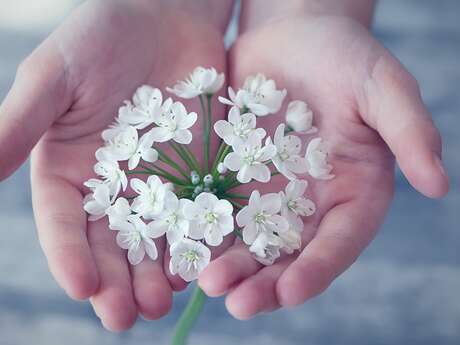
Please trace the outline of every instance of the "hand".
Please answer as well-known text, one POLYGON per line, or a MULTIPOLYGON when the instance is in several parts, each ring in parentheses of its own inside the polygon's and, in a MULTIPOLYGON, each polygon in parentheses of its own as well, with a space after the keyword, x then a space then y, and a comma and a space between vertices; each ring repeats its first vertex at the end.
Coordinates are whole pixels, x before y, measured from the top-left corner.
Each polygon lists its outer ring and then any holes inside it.
POLYGON ((147 260, 135 267, 128 267, 126 253, 117 247, 114 232, 108 230, 106 220, 88 224, 82 206, 84 193, 83 182, 93 176, 94 152, 101 145, 100 132, 112 122, 123 100, 129 99, 139 85, 148 84, 163 88, 186 76, 196 65, 213 66, 225 73, 225 53, 222 41, 222 32, 225 28, 230 1, 222 2, 218 6, 227 8, 209 15, 202 9, 214 6, 203 1, 196 2, 193 6, 181 5, 180 1, 114 0, 110 1, 90 1, 84 4, 29 56, 19 69, 13 87, 0 108, 0 179, 7 177, 26 159, 32 149, 32 181, 34 209, 40 241, 54 277, 70 296, 76 299, 91 298, 91 303, 107 329, 118 331, 131 327, 140 312, 145 318, 154 319, 167 313, 171 307, 172 288, 179 289, 185 286, 182 282, 168 275, 167 262, 161 257, 155 262, 147 260))
MULTIPOLYGON (((317 212, 314 216, 306 218, 303 236, 303 250, 296 255, 285 258, 271 266, 263 267, 251 257, 246 245, 238 242, 224 254, 209 265, 199 278, 199 284, 209 296, 227 295, 226 305, 231 314, 240 319, 247 319, 259 313, 273 310, 280 307, 297 305, 325 290, 335 278, 350 266, 373 238, 386 213, 393 194, 394 166, 394 155, 406 177, 417 190, 430 197, 440 197, 448 191, 448 180, 441 163, 441 139, 421 99, 417 83, 398 61, 373 38, 367 29, 356 21, 347 17, 297 15, 262 25, 241 35, 230 53, 230 71, 233 87, 240 87, 247 75, 260 72, 279 82, 279 88, 287 88, 289 100, 304 100, 313 108, 315 125, 319 128, 319 135, 328 141, 332 148, 329 160, 334 167, 335 179, 325 182, 309 178, 308 197, 317 203, 317 212)), ((269 133, 273 133, 276 123, 282 121, 279 115, 259 123, 264 124, 269 133)), ((274 181, 263 192, 284 190, 285 182, 274 181)))

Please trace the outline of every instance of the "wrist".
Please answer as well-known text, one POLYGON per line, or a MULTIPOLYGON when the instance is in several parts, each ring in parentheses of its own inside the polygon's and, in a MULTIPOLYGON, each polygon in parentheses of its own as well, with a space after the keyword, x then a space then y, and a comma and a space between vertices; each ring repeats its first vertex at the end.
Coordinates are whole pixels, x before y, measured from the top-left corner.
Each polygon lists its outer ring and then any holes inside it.
POLYGON ((375 1, 371 0, 296 0, 285 1, 271 0, 253 0, 242 2, 242 7, 240 23, 240 32, 249 31, 259 26, 266 25, 271 22, 293 17, 304 16, 313 18, 323 16, 341 16, 351 18, 359 22, 368 28, 371 24, 375 1))

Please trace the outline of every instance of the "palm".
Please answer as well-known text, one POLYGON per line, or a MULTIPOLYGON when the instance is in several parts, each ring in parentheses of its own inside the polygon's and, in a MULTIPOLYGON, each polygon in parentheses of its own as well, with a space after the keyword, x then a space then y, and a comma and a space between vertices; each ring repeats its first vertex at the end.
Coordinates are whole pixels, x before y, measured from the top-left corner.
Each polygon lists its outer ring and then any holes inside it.
MULTIPOLYGON (((298 19, 275 23, 240 36, 231 53, 230 70, 233 86, 240 86, 247 75, 260 72, 278 81, 281 87, 288 89, 288 99, 305 100, 312 107, 320 136, 327 140, 331 146, 330 161, 334 167, 335 180, 324 182, 310 178, 307 192, 317 205, 316 215, 306 219, 303 235, 303 251, 298 254, 299 258, 287 257, 272 266, 263 267, 251 258, 244 244, 237 242, 225 255, 214 261, 201 277, 200 284, 209 295, 220 295, 230 291, 227 301, 228 310, 238 318, 248 318, 259 312, 271 310, 280 306, 297 304, 319 293, 329 285, 333 279, 352 263, 373 237, 385 214, 393 193, 394 158, 378 132, 368 126, 372 120, 361 115, 364 93, 360 90, 371 81, 372 69, 382 56, 388 53, 361 27, 350 21, 329 18, 313 20, 298 19)), ((259 120, 259 124, 273 133, 276 126, 283 119, 279 115, 259 120)), ((260 185, 261 192, 275 192, 284 189, 286 182, 284 178, 278 178, 268 187, 260 185)))
POLYGON ((50 98, 57 101, 65 111, 53 124, 34 150, 32 170, 34 198, 34 205, 41 242, 48 257, 51 270, 59 282, 71 296, 78 298, 92 297, 93 306, 107 327, 114 330, 128 328, 140 311, 146 318, 156 318, 166 313, 171 305, 171 286, 178 283, 164 273, 162 258, 155 262, 145 261, 129 271, 124 253, 116 246, 113 233, 107 230, 106 221, 86 224, 86 217, 82 210, 82 199, 85 192, 82 183, 93 175, 94 151, 101 146, 100 132, 112 122, 121 103, 130 97, 139 85, 148 84, 163 88, 182 78, 197 65, 212 66, 224 71, 224 54, 220 34, 209 27, 184 16, 179 12, 157 11, 147 6, 135 7, 121 1, 108 3, 100 1, 83 5, 53 36, 45 48, 66 51, 65 56, 54 57, 67 67, 65 94, 61 94, 62 88, 56 88, 50 98))

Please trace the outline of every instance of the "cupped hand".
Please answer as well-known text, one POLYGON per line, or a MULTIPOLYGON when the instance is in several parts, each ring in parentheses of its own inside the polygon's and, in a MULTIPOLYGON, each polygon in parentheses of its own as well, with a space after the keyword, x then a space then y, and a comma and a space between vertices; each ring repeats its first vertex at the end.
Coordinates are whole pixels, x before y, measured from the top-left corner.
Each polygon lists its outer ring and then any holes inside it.
POLYGON ((86 191, 82 182, 93 176, 94 152, 102 145, 100 134, 114 119, 122 102, 130 98, 138 86, 145 84, 163 88, 184 77, 198 65, 213 66, 225 73, 225 53, 222 41, 222 31, 226 24, 214 25, 212 18, 201 18, 197 7, 204 5, 203 0, 193 6, 178 6, 180 1, 115 0, 111 1, 89 1, 81 6, 20 65, 14 85, 0 108, 0 179, 8 176, 26 159, 32 149, 32 181, 34 209, 40 241, 54 277, 70 296, 76 299, 89 299, 105 327, 111 330, 122 330, 132 326, 139 313, 149 319, 155 319, 167 313, 171 306, 173 288, 179 289, 185 285, 168 274, 167 263, 161 256, 156 262, 147 260, 134 267, 129 267, 125 252, 116 246, 114 231, 109 231, 106 220, 89 223, 81 205, 86 191), (193 13, 186 12, 189 7, 194 7, 193 13))
MULTIPOLYGON (((317 208, 316 214, 305 219, 302 250, 296 255, 289 256, 270 266, 264 267, 252 258, 245 244, 238 241, 226 253, 210 264, 200 277, 199 284, 209 296, 227 295, 226 304, 231 314, 242 320, 283 306, 297 305, 325 290, 335 278, 350 266, 373 238, 389 206, 394 191, 394 157, 411 184, 422 193, 430 197, 440 197, 448 191, 448 180, 441 163, 441 139, 421 98, 416 81, 396 59, 372 37, 368 30, 354 20, 343 17, 299 17, 272 22, 241 34, 230 53, 231 86, 240 87, 247 75, 261 72, 278 82, 279 88, 287 88, 289 100, 304 100, 313 108, 315 125, 320 129, 317 135, 329 142, 331 150, 329 161, 334 167, 335 178, 329 181, 322 181, 309 178, 308 197, 315 201, 317 208)), ((273 135, 276 124, 283 121, 282 114, 258 120, 273 135)), ((276 178, 263 192, 284 190, 285 180, 276 178)))

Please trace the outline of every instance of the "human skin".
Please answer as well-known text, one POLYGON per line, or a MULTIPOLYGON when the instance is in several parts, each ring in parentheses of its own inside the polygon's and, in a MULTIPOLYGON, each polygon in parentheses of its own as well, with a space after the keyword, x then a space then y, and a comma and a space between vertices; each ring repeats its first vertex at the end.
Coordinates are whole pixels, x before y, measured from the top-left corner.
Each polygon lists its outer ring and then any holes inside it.
MULTIPOLYGON (((226 307, 232 315, 240 319, 247 319, 259 313, 300 304, 324 291, 336 278, 350 266, 373 238, 383 220, 393 195, 395 157, 402 171, 414 188, 429 197, 441 197, 448 192, 448 178, 441 162, 441 139, 421 98, 417 82, 398 61, 368 31, 374 3, 366 0, 334 1, 298 1, 254 0, 243 1, 239 37, 229 53, 229 69, 232 87, 240 87, 247 75, 260 72, 277 81, 280 88, 287 88, 289 100, 303 99, 313 108, 315 125, 320 128, 319 135, 330 143, 331 149, 329 160, 334 167, 335 179, 326 182, 310 179, 307 195, 317 203, 317 213, 305 220, 302 250, 296 255, 286 257, 271 266, 263 267, 252 258, 246 246, 239 241, 206 268, 199 278, 199 284, 209 296, 226 295, 226 307)), ((271 134, 282 118, 273 117, 258 120, 271 134)), ((262 192, 284 190, 285 182, 278 178, 270 187, 260 186, 262 192)), ((249 193, 248 188, 239 191, 249 193)))
MULTIPOLYGON (((80 300, 89 298, 97 314, 106 328, 113 331, 125 330, 133 324, 139 314, 148 319, 156 319, 166 314, 171 306, 173 289, 177 290, 185 287, 183 281, 169 275, 167 257, 163 260, 164 243, 158 241, 160 257, 157 261, 145 260, 134 268, 128 265, 125 252, 116 246, 115 232, 109 231, 106 219, 88 224, 82 206, 83 197, 88 191, 83 186, 83 182, 94 175, 92 168, 95 162, 94 153, 102 144, 99 133, 113 121, 122 102, 130 98, 139 85, 149 84, 163 89, 186 76, 197 65, 212 66, 223 72, 227 71, 223 35, 231 13, 232 1, 199 0, 192 3, 187 1, 135 0, 92 0, 83 4, 20 65, 14 84, 0 107, 0 181, 13 173, 33 149, 31 168, 34 212, 40 241, 52 273, 57 281, 71 297, 80 300)), ((188 102, 188 111, 198 111, 196 102, 188 102)), ((200 126, 196 126, 196 134, 201 133, 200 126)))

